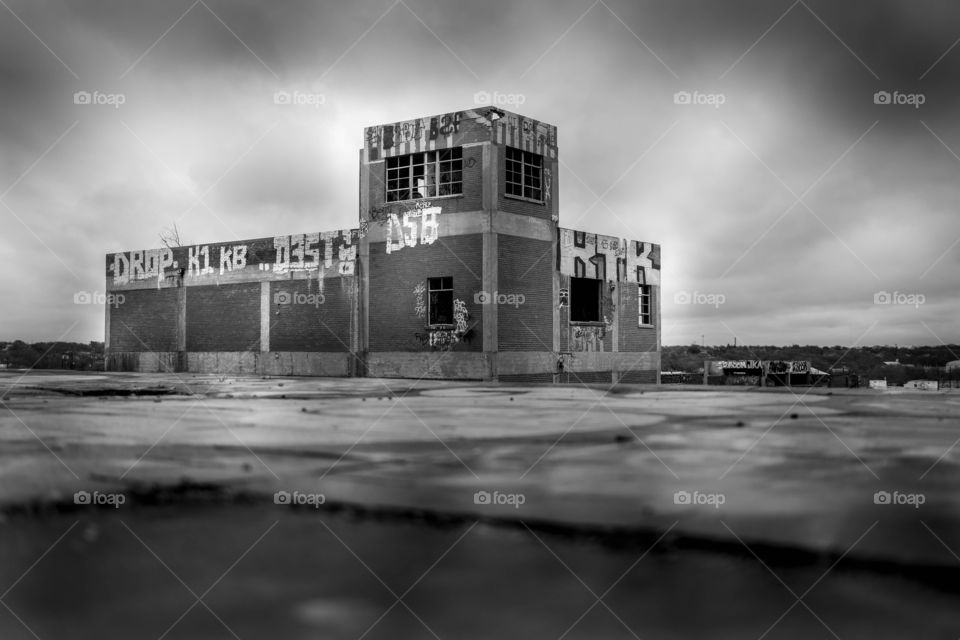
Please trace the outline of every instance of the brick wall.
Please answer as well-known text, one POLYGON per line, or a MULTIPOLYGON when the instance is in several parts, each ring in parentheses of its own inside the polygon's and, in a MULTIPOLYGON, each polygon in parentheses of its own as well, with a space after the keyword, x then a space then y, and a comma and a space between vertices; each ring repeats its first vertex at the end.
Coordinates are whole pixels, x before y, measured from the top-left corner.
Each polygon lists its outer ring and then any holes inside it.
POLYGON ((270 287, 270 351, 281 351, 349 352, 351 329, 351 310, 356 298, 354 294, 355 276, 339 276, 325 279, 322 295, 319 290, 319 283, 315 278, 282 282, 271 282, 270 287), (277 304, 282 300, 287 304, 277 304))
POLYGON ((498 304, 498 343, 500 351, 553 351, 553 329, 552 325, 553 295, 552 277, 553 271, 552 242, 542 241, 498 234, 498 295, 503 296, 523 296, 523 305, 498 304))
MULTIPOLYGON (((638 288, 637 283, 620 283, 622 300, 619 330, 619 350, 625 352, 657 351, 656 326, 641 327, 637 324, 639 319, 638 288)), ((655 324, 659 321, 660 313, 660 288, 655 286, 651 288, 651 299, 652 320, 655 324)))
POLYGON ((201 286, 187 287, 186 326, 186 350, 200 352, 260 350, 260 282, 212 286, 201 286))
POLYGON ((433 244, 402 248, 387 255, 384 243, 370 243, 369 292, 369 348, 370 352, 387 351, 430 351, 431 347, 421 341, 426 335, 427 317, 417 318, 415 288, 419 282, 424 284, 424 305, 428 298, 427 283, 428 277, 453 277, 454 298, 463 300, 469 313, 468 324, 472 329, 469 340, 453 345, 452 351, 482 351, 482 305, 475 302, 474 294, 482 290, 482 234, 441 237, 433 244))
POLYGON ((119 295, 123 295, 123 303, 110 308, 110 350, 129 352, 160 351, 175 351, 177 347, 177 300, 180 289, 174 288, 153 289, 123 291, 119 295))

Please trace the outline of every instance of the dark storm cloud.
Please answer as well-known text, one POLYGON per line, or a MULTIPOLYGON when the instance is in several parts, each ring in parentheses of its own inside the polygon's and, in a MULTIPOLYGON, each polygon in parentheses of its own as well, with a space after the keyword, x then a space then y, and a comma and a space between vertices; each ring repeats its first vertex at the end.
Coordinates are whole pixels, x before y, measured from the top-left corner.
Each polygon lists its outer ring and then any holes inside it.
POLYGON ((96 1, 9 5, 64 64, 8 12, 0 22, 0 129, 2 190, 27 173, 5 199, 27 226, 0 207, 5 232, 0 248, 5 259, 28 267, 33 281, 56 282, 55 304, 40 287, 5 279, 0 292, 48 310, 39 324, 24 314, 9 331, 35 339, 55 337, 80 316, 82 340, 101 336, 103 310, 69 305, 74 290, 103 288, 103 253, 157 245, 158 233, 175 222, 190 243, 344 227, 355 225, 357 154, 363 126, 470 107, 476 90, 522 95, 519 111, 560 126, 561 225, 662 243, 665 343, 682 342, 735 328, 745 341, 850 343, 875 321, 876 341, 933 342, 927 327, 954 342, 953 274, 960 259, 956 179, 960 136, 955 117, 960 47, 947 53, 960 35, 960 13, 947 2, 630 2, 431 2, 233 2, 206 0, 206 4, 96 1), (873 294, 882 289, 925 292, 931 303, 912 314, 873 306, 873 294), (76 90, 122 92, 127 102, 119 109, 77 107, 71 97, 76 90), (285 108, 272 103, 276 90, 297 90, 325 97, 318 108, 285 108), (727 302, 718 308, 673 304, 675 294, 685 291, 725 293, 727 302), (675 92, 721 93, 726 101, 720 108, 674 104, 675 92), (924 94, 922 107, 873 104, 876 91, 924 94))

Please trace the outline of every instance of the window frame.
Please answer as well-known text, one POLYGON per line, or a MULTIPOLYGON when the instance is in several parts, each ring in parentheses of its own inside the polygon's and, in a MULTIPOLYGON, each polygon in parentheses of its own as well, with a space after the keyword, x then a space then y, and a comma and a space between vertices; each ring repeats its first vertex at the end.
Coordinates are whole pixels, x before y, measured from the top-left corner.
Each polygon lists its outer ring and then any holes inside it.
POLYGON ((511 146, 506 146, 504 158, 504 197, 521 200, 539 204, 545 204, 543 172, 544 156, 511 146), (527 189, 535 189, 539 192, 539 198, 526 195, 527 189), (535 177, 538 187, 533 187, 527 184, 527 180, 535 177), (510 186, 515 186, 519 188, 520 194, 510 193, 510 186), (518 176, 521 182, 516 182, 510 178, 511 174, 518 176), (527 168, 536 170, 535 174, 528 174, 527 168), (519 154, 518 158, 511 158, 511 154, 519 154), (531 162, 536 159, 536 163, 531 162), (518 170, 515 165, 519 165, 518 170))
POLYGON ((583 278, 571 276, 569 284, 568 323, 579 325, 603 325, 603 280, 594 278, 583 278), (574 318, 574 312, 575 308, 579 311, 577 299, 580 291, 576 291, 582 288, 586 282, 595 283, 596 293, 596 319, 591 319, 587 320, 574 318))
POLYGON ((454 299, 453 278, 450 276, 439 276, 427 278, 427 315, 426 313, 427 326, 431 328, 447 328, 456 326, 454 319, 454 299), (434 322, 434 294, 438 295, 443 294, 449 296, 449 322, 434 322))
POLYGON ((384 203, 390 203, 424 199, 431 199, 463 196, 463 147, 459 146, 386 157, 384 165, 384 203), (424 181, 422 194, 416 182, 418 178, 424 181), (442 189, 447 189, 446 193, 440 194, 442 189), (414 197, 413 193, 420 193, 419 197, 414 197), (418 167, 423 173, 417 173, 418 167))
POLYGON ((655 326, 653 322, 654 307, 653 290, 652 285, 638 284, 638 327, 651 327, 655 326), (646 301, 646 313, 644 313, 644 304, 646 301), (647 322, 643 322, 646 318, 647 322))

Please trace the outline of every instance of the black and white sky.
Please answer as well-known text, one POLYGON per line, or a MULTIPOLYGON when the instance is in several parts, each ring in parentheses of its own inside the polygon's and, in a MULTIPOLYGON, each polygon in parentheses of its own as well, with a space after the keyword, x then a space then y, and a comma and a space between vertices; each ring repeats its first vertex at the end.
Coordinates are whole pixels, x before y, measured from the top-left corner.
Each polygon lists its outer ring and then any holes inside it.
POLYGON ((960 6, 945 0, 894 1, 760 0, 545 0, 473 2, 454 0, 263 1, 239 0, 0 0, 0 259, 6 267, 0 282, 0 339, 102 341, 103 306, 74 303, 76 292, 103 292, 105 253, 160 246, 159 234, 175 224, 186 244, 355 227, 358 213, 358 154, 365 126, 475 107, 478 91, 512 102, 504 107, 558 126, 561 226, 662 244, 663 342, 779 344, 932 344, 960 342, 958 280, 960 261, 960 6), (306 104, 276 104, 278 90, 301 96, 306 104), (76 104, 76 92, 91 93, 91 104, 76 104))

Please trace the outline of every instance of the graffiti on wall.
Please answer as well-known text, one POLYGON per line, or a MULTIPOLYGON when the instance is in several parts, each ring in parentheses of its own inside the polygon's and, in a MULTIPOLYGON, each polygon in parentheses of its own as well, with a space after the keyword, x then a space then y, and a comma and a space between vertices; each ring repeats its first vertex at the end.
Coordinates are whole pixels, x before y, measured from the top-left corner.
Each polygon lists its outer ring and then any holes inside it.
POLYGON ((357 247, 352 242, 349 234, 344 235, 341 231, 274 237, 275 259, 273 263, 261 263, 260 270, 271 270, 278 273, 302 271, 323 270, 333 268, 335 261, 339 275, 354 275, 357 247))
POLYGON ((809 372, 809 362, 805 361, 770 361, 766 363, 768 372, 777 374, 794 373, 802 374, 809 372))
MULTIPOLYGON (((177 273, 180 268, 180 261, 175 259, 173 250, 169 248, 157 249, 113 254, 112 263, 108 264, 108 272, 113 274, 114 283, 125 283, 131 280, 144 280, 157 277, 159 283, 166 275, 168 270, 177 273)), ((213 268, 211 264, 209 247, 204 247, 203 256, 204 260, 203 265, 204 273, 213 273, 213 268)), ((199 268, 199 256, 196 256, 196 267, 199 268)))
MULTIPOLYGON (((454 299, 454 314, 455 328, 430 329, 424 333, 415 333, 415 339, 423 346, 428 346, 434 349, 448 349, 461 342, 470 342, 472 335, 472 331, 468 326, 469 313, 463 300, 454 299)), ((422 283, 417 285, 416 291, 423 288, 422 283)), ((418 305, 418 317, 422 317, 419 312, 419 302, 418 305)))
POLYGON ((424 300, 425 289, 424 282, 418 283, 414 289, 415 301, 415 313, 418 318, 424 318, 426 315, 426 308, 424 300))
POLYGON ((439 236, 439 217, 442 209, 438 205, 406 211, 401 214, 391 213, 387 219, 386 251, 388 254, 405 247, 415 247, 418 243, 428 245, 436 241, 439 236))
POLYGON ((811 365, 806 361, 785 361, 781 360, 765 361, 754 359, 747 360, 730 360, 708 361, 708 372, 713 375, 722 375, 731 371, 740 372, 763 370, 769 374, 780 374, 795 373, 799 374, 808 373, 811 365))
POLYGON ((326 270, 333 269, 339 275, 354 275, 359 236, 357 230, 333 231, 264 238, 234 243, 211 244, 115 253, 108 256, 107 273, 115 285, 156 278, 158 283, 173 276, 195 279, 215 279, 232 272, 252 269, 280 274, 317 271, 321 279, 326 270))
POLYGON ((458 330, 442 329, 432 329, 426 332, 413 334, 415 338, 420 345, 425 347, 427 346, 439 350, 452 348, 455 344, 462 343, 469 343, 472 338, 472 330, 468 330, 462 334, 458 330))
POLYGON ((717 366, 721 369, 735 369, 740 370, 755 369, 759 369, 763 366, 761 360, 731 360, 729 361, 718 361, 717 366))
POLYGON ((376 160, 382 151, 386 156, 403 145, 408 145, 409 151, 424 151, 431 142, 435 143, 438 139, 450 137, 460 132, 461 122, 464 116, 464 112, 453 112, 428 118, 421 118, 389 124, 367 127, 364 132, 365 142, 371 160, 376 160))
POLYGON ((428 333, 429 346, 442 349, 451 347, 455 344, 459 342, 459 336, 456 331, 450 330, 433 330, 428 333))
POLYGON ((392 215, 401 216, 407 212, 415 212, 415 215, 422 214, 423 210, 433 207, 432 201, 423 199, 384 203, 379 205, 371 206, 368 210, 367 219, 371 222, 376 223, 381 225, 388 224, 392 215))
POLYGON ((570 327, 570 339, 571 351, 576 352, 604 352, 604 347, 603 340, 606 334, 605 327, 587 326, 570 327))
POLYGON ((660 285, 660 246, 652 243, 625 240, 620 238, 565 229, 559 229, 558 267, 562 274, 577 277, 595 278, 604 280, 652 285, 660 285))
POLYGON ((467 330, 467 317, 468 313, 464 302, 460 299, 454 299, 454 318, 456 326, 456 330, 459 335, 465 334, 467 330))
POLYGON ((459 111, 426 118, 421 118, 365 128, 364 133, 368 159, 373 162, 384 156, 418 152, 453 144, 452 136, 457 136, 462 141, 477 142, 491 139, 499 143, 553 158, 557 157, 557 130, 554 126, 529 118, 497 109, 481 108, 474 110, 459 111))
POLYGON ((497 142, 552 158, 556 158, 557 146, 557 130, 554 126, 526 117, 511 113, 505 113, 505 117, 497 121, 495 130, 497 142))

